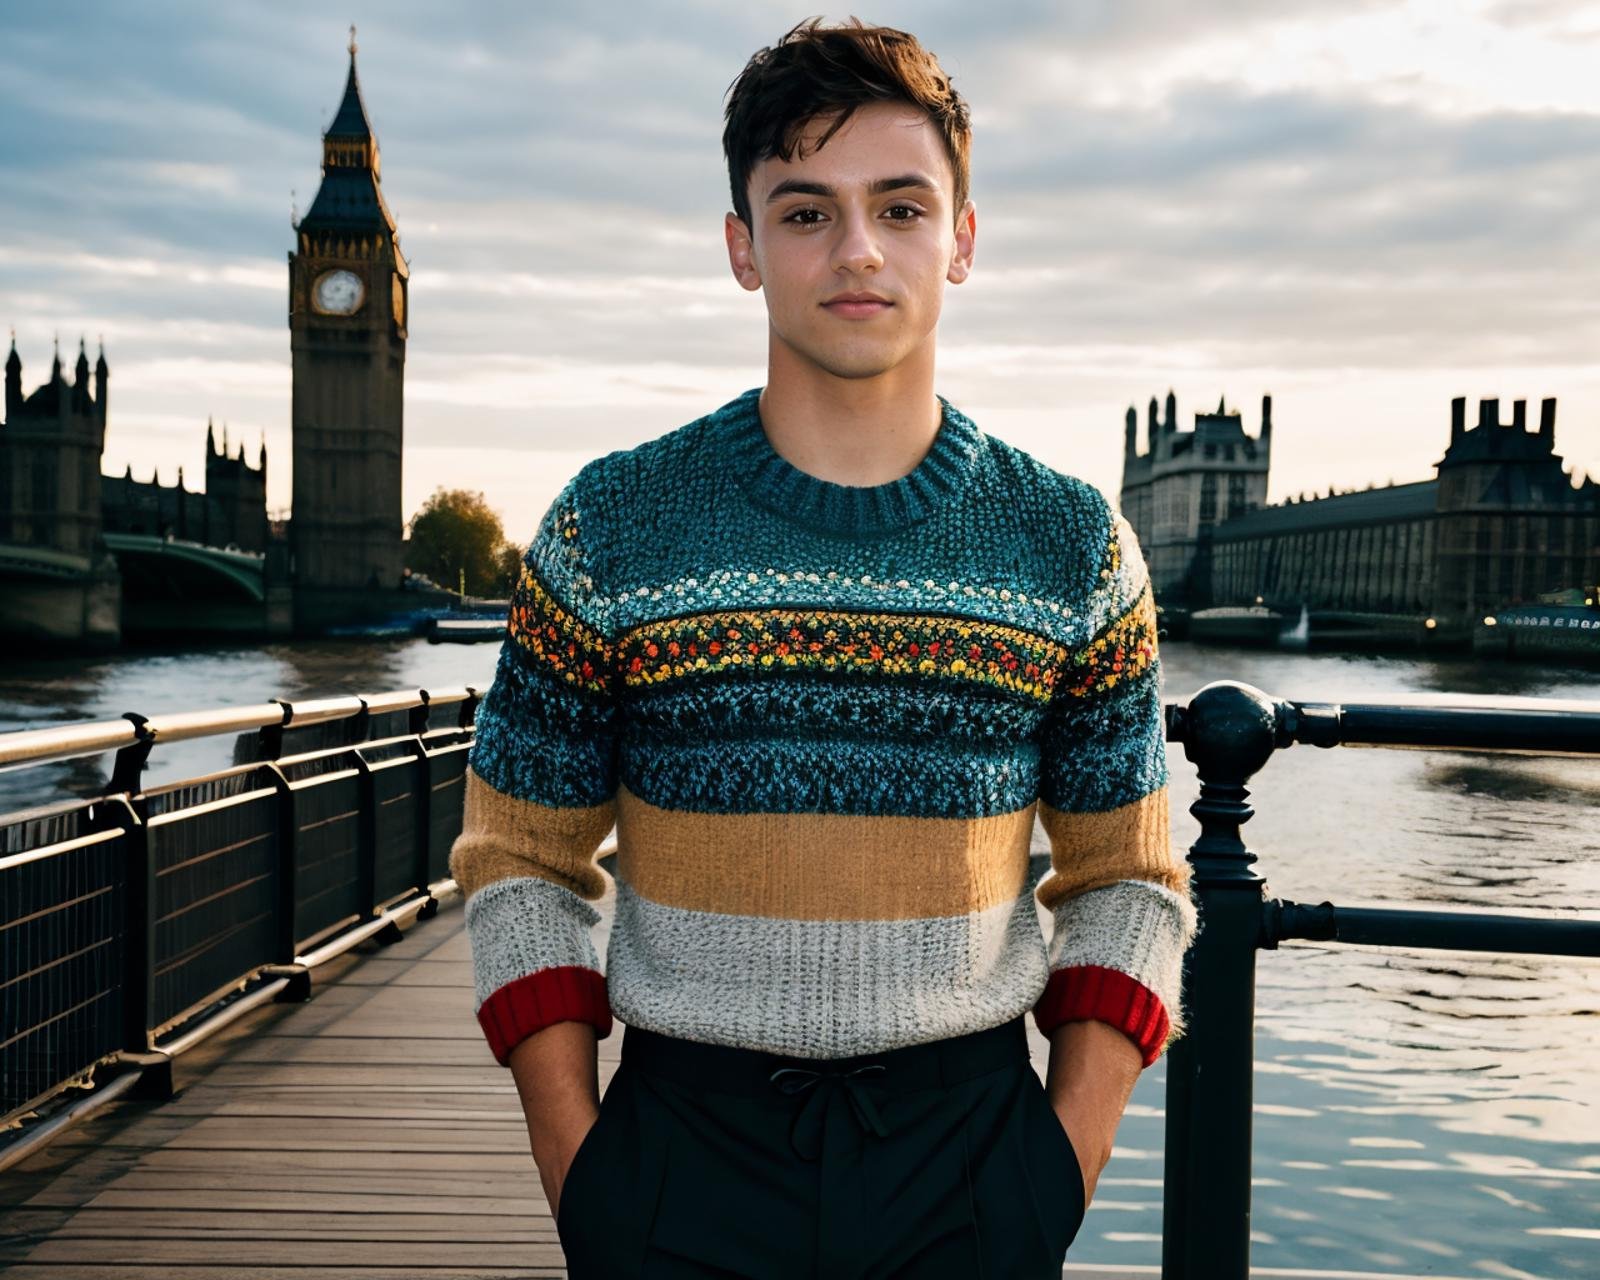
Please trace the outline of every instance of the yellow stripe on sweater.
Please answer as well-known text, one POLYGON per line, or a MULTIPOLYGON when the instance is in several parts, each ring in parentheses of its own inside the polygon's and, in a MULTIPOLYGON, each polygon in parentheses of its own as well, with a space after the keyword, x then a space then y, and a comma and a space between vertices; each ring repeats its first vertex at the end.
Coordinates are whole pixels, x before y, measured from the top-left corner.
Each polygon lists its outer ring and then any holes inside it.
POLYGON ((1085 813, 1060 811, 1041 799, 1038 803, 1040 821, 1051 840, 1053 875, 1041 881, 1035 897, 1048 910, 1086 891, 1129 878, 1157 882, 1179 894, 1186 895, 1192 868, 1186 860, 1174 857, 1170 847, 1169 787, 1165 785, 1144 797, 1109 811, 1085 813))
POLYGON ((614 801, 590 807, 550 807, 498 792, 471 768, 467 769, 462 832, 452 847, 449 866, 464 898, 493 882, 527 875, 555 882, 591 901, 602 897, 607 883, 593 856, 614 823, 614 801))
POLYGON ((896 920, 957 916, 1017 900, 1026 882, 1034 806, 993 817, 968 819, 793 813, 723 815, 669 811, 650 804, 622 787, 618 793, 618 873, 634 890, 655 903, 691 910, 793 920, 896 920))

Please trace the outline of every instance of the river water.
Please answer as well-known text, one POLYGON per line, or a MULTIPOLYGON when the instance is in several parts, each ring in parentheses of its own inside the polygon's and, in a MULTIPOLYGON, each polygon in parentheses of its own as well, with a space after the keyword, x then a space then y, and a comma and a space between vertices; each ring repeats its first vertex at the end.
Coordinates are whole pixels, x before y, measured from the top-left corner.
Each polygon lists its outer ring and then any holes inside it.
MULTIPOLYGON (((1253 1132, 1253 1266, 1516 1280, 1600 1276, 1600 962, 1296 942, 1258 955, 1253 1132)), ((1296 748, 1280 752, 1250 785, 1256 815, 1244 830, 1270 895, 1303 903, 1404 904, 1600 919, 1600 761, 1451 752, 1296 748)), ((285 645, 10 663, 0 673, 0 731, 70 721, 390 689, 488 683, 496 648, 403 641, 285 645)), ((1471 693, 1600 701, 1594 672, 1460 660, 1205 648, 1164 641, 1164 698, 1179 702, 1213 679, 1242 679, 1278 697, 1332 701, 1411 693, 1471 693)), ((1141 1076, 1070 1260, 1077 1263, 1157 1265, 1160 1254, 1165 1058, 1141 1076)), ((107 759, 0 774, 0 812, 95 789, 109 772, 107 759)), ((179 743, 152 756, 150 781, 177 779, 228 763, 222 743, 179 743)), ((1170 746, 1174 839, 1186 846, 1198 829, 1187 810, 1199 793, 1192 766, 1170 746)))

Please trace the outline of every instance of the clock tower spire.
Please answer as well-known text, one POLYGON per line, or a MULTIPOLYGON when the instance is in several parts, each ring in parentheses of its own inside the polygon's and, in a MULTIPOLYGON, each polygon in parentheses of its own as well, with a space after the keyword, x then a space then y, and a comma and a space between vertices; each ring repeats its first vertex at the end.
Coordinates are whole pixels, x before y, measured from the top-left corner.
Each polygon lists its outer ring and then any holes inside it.
POLYGON ((379 147, 359 88, 353 27, 346 90, 322 138, 322 182, 313 203, 295 225, 296 248, 289 252, 289 317, 293 373, 292 414, 292 572, 297 627, 305 631, 385 609, 380 593, 399 590, 402 573, 401 459, 403 440, 403 375, 407 332, 409 267, 400 249, 398 229, 381 190, 379 147))

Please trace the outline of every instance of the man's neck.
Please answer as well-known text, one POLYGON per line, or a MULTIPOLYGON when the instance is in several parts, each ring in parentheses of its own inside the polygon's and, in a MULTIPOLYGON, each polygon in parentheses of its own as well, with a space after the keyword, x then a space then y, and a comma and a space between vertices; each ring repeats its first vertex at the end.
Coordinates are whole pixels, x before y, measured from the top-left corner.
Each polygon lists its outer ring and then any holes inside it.
POLYGON ((933 352, 915 355, 883 374, 871 378, 843 379, 820 369, 774 342, 769 356, 768 381, 759 401, 762 424, 773 449, 794 467, 819 479, 860 488, 888 484, 912 472, 928 453, 941 427, 942 409, 933 388, 933 352))

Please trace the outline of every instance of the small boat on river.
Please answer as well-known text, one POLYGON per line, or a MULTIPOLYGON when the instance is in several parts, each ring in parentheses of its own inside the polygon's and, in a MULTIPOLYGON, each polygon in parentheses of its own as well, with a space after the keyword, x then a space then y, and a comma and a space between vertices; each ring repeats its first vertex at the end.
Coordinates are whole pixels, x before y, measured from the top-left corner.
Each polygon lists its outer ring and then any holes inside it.
POLYGON ((1541 604, 1505 607, 1486 615, 1473 629, 1473 651, 1480 656, 1543 657, 1560 661, 1600 665, 1600 609, 1591 604, 1541 604))
POLYGON ((1199 610, 1190 614, 1188 621, 1188 639, 1204 643, 1218 643, 1272 647, 1277 645, 1280 635, 1292 622, 1286 615, 1263 605, 1223 606, 1199 610))

